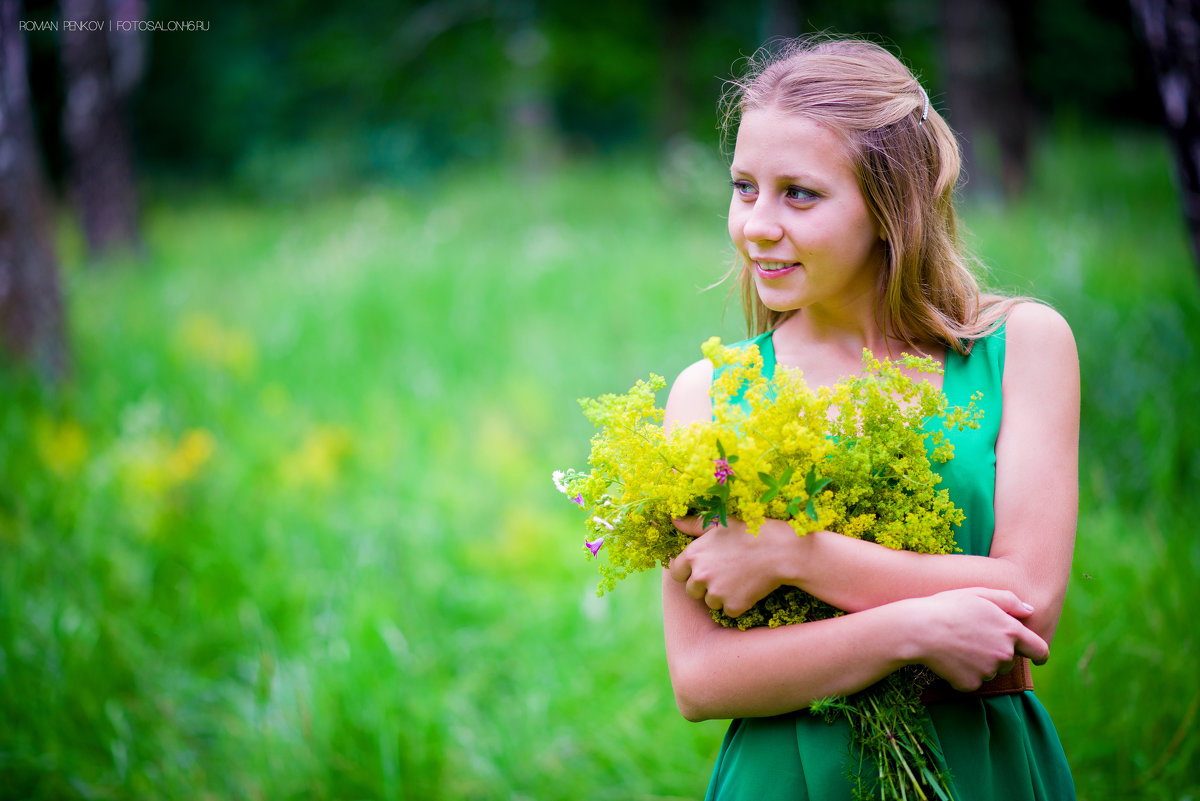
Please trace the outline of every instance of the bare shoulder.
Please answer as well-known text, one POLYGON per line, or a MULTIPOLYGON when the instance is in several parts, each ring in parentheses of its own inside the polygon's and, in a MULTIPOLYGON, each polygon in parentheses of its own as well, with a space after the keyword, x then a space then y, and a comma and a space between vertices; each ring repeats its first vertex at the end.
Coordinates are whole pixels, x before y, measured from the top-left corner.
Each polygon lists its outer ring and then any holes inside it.
POLYGON ((1014 306, 1008 316, 1006 326, 1010 341, 1015 335, 1019 338, 1033 338, 1040 339, 1049 337, 1054 339, 1074 341, 1069 325, 1059 312, 1047 305, 1035 302, 1022 302, 1014 306))
POLYGON ((1069 325, 1059 312, 1041 303, 1027 302, 1016 305, 1008 316, 1006 324, 1006 351, 1004 377, 1006 397, 1012 392, 1025 392, 1033 397, 1041 396, 1047 402, 1051 394, 1060 396, 1074 404, 1079 392, 1079 362, 1075 339, 1069 325))
POLYGON ((1032 302, 1018 303, 1008 315, 1006 325, 1006 341, 1007 361, 1015 359, 1019 363, 1027 360, 1056 362, 1061 367, 1074 364, 1077 371, 1078 358, 1075 340, 1069 325, 1059 312, 1044 304, 1032 302))
POLYGON ((713 375, 713 365, 705 358, 690 365, 682 371, 673 384, 667 400, 664 424, 668 429, 678 424, 685 424, 709 419, 712 413, 709 393, 713 375))

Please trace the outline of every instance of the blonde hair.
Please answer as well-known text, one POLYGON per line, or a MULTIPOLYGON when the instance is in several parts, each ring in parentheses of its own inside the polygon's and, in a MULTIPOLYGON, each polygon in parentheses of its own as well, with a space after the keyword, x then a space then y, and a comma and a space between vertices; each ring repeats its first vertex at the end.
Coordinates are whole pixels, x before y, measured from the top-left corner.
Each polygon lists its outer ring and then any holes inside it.
MULTIPOLYGON (((806 117, 828 128, 844 141, 868 208, 885 236, 886 262, 880 273, 881 329, 910 345, 935 341, 967 354, 971 341, 996 328, 1019 298, 981 297, 977 261, 966 253, 960 242, 953 198, 962 165, 956 138, 910 70, 885 48, 865 40, 822 37, 787 41, 775 49, 762 48, 749 59, 746 74, 729 82, 722 104, 721 124, 725 151, 730 153, 742 115, 748 110, 769 108, 806 117)), ((757 335, 773 329, 793 313, 770 310, 759 300, 750 271, 740 264, 740 287, 748 328, 757 335)))

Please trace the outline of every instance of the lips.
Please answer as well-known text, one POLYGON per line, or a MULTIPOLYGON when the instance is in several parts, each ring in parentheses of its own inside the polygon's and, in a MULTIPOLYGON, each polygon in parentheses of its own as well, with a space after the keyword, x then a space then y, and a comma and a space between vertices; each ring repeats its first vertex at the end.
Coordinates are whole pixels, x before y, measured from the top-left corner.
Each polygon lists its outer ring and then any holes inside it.
POLYGON ((762 278, 766 280, 778 279, 789 274, 802 266, 798 263, 771 262, 765 261, 755 261, 754 263, 757 274, 762 278))

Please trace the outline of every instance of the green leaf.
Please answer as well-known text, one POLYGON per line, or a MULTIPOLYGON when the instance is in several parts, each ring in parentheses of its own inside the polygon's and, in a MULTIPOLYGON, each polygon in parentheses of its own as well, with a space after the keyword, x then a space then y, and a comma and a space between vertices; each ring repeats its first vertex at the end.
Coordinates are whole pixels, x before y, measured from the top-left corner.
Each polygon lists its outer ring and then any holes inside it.
POLYGON ((832 480, 828 478, 819 478, 816 473, 815 466, 810 468, 805 480, 807 493, 810 497, 822 491, 832 480))
POLYGON ((768 489, 763 492, 759 500, 764 503, 768 502, 776 497, 781 490, 781 486, 774 477, 764 472, 759 472, 758 476, 763 483, 767 485, 768 489))
POLYGON ((807 502, 806 512, 810 518, 814 521, 820 520, 817 514, 813 503, 813 499, 810 497, 807 502))
POLYGON ((760 497, 760 502, 766 503, 775 498, 782 490, 785 485, 789 482, 794 471, 794 465, 787 468, 781 476, 777 479, 769 474, 761 471, 758 473, 758 477, 768 488, 760 497))
POLYGON ((695 505, 699 510, 704 510, 704 514, 701 517, 701 523, 704 528, 719 520, 722 526, 727 525, 727 516, 726 499, 715 496, 707 496, 695 501, 695 505))

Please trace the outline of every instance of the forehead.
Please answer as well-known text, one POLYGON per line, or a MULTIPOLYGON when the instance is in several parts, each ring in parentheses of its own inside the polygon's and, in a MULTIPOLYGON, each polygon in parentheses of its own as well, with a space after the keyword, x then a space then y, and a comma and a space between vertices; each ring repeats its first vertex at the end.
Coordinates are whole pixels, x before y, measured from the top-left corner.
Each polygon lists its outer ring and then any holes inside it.
POLYGON ((802 171, 807 174, 816 173, 829 177, 854 178, 855 173, 850 145, 835 130, 806 116, 782 111, 773 106, 748 109, 742 116, 738 129, 732 166, 734 170, 782 173, 802 171))

